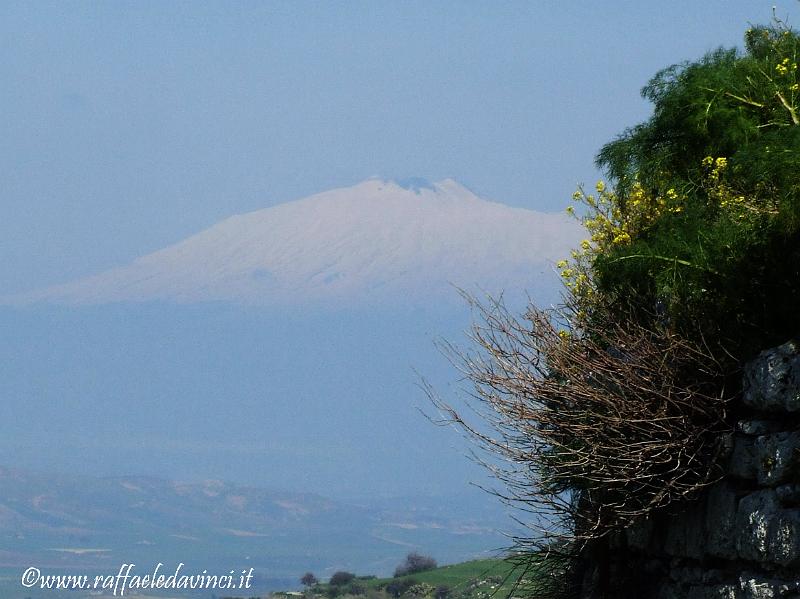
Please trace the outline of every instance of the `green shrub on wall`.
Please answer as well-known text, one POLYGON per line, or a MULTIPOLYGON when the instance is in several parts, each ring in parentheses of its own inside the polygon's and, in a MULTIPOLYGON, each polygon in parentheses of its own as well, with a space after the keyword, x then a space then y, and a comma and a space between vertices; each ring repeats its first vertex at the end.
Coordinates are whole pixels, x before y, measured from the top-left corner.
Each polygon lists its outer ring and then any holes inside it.
POLYGON ((777 20, 772 26, 747 30, 745 52, 719 49, 696 62, 673 66, 658 73, 641 92, 655 105, 651 119, 628 130, 600 151, 597 162, 608 173, 608 186, 599 182, 595 194, 580 189, 573 198, 586 209, 579 212, 589 235, 572 259, 561 263, 562 274, 579 302, 575 325, 591 328, 593 311, 624 308, 646 322, 658 321, 685 335, 723 346, 738 362, 800 330, 800 314, 796 300, 800 288, 800 37, 777 20))

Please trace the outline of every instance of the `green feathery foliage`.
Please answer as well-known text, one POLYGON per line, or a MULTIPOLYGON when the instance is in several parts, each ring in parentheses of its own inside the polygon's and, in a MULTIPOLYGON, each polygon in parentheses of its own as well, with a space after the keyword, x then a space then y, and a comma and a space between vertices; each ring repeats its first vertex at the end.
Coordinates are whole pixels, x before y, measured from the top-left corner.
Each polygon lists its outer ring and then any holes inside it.
POLYGON ((603 147, 596 161, 607 173, 613 193, 598 187, 599 199, 579 191, 576 198, 607 205, 605 218, 583 220, 601 231, 585 243, 583 262, 595 295, 588 305, 622 306, 647 320, 665 322, 682 334, 719 342, 739 362, 764 347, 784 340, 800 331, 800 106, 800 35, 777 21, 773 25, 747 30, 745 51, 719 49, 694 62, 673 66, 659 72, 641 92, 655 105, 652 117, 603 147))

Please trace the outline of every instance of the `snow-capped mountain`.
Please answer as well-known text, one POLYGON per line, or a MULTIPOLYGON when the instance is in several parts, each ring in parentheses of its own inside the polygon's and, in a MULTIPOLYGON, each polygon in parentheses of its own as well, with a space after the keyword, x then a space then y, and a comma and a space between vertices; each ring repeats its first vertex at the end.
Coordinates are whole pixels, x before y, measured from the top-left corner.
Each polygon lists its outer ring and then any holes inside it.
POLYGON ((402 183, 373 178, 350 187, 331 190, 302 199, 230 218, 180 242, 100 274, 18 297, 18 302, 43 301, 62 303, 92 304, 125 301, 167 300, 176 302, 227 301, 255 304, 292 304, 310 302, 353 302, 421 299, 443 294, 454 295, 453 286, 492 291, 529 288, 534 290, 544 276, 553 285, 553 262, 568 255, 580 237, 580 226, 564 215, 541 213, 484 200, 450 178, 434 183, 418 180, 402 183))

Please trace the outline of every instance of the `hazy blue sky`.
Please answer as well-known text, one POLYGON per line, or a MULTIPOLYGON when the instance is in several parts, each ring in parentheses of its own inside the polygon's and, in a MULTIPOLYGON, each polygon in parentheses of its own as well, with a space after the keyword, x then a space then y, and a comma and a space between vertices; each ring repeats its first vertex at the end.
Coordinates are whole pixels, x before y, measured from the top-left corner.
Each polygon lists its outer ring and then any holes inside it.
MULTIPOLYGON (((717 45, 738 45, 748 21, 763 22, 771 17, 771 3, 746 0, 649 2, 633 1, 518 2, 0 2, 0 136, 0 206, 0 295, 94 273, 175 241, 224 217, 359 181, 370 176, 455 178, 489 198, 515 205, 548 210, 561 209, 577 182, 596 178, 591 159, 602 143, 648 114, 637 90, 662 66, 698 56, 717 45)), ((797 1, 779 5, 780 15, 799 15, 797 1)))

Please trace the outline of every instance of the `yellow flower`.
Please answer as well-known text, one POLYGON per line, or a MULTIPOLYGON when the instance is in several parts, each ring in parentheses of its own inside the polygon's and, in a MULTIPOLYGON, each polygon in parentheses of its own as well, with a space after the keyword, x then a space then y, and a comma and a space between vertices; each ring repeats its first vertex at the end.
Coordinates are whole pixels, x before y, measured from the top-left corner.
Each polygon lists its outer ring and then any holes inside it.
POLYGON ((629 234, 625 232, 622 232, 615 236, 613 240, 614 245, 615 244, 621 244, 629 242, 631 238, 629 234))
POLYGON ((575 211, 573 206, 568 206, 566 209, 567 214, 571 215, 570 216, 574 215, 575 211))
POLYGON ((598 193, 602 193, 604 192, 606 187, 604 182, 602 181, 598 181, 595 187, 598 193))
POLYGON ((567 264, 568 264, 567 260, 559 260, 556 265, 558 267, 556 268, 562 269, 566 268, 567 264))

